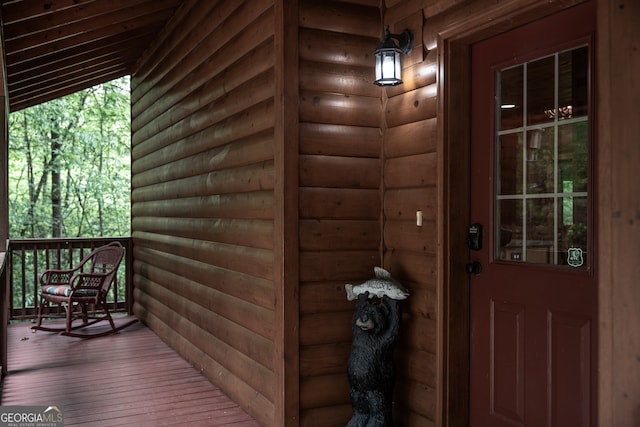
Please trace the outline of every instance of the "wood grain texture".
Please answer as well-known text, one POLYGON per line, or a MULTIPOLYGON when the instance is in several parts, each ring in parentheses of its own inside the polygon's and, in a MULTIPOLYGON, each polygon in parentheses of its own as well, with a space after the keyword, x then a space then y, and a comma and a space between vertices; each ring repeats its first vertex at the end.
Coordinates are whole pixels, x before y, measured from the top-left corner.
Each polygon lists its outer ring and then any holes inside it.
POLYGON ((3 380, 2 405, 57 405, 62 408, 65 426, 120 426, 182 424, 197 426, 260 426, 259 422, 253 419, 207 378, 148 328, 139 322, 124 329, 118 334, 92 340, 77 339, 44 332, 32 333, 28 322, 9 325, 9 375, 3 380), (95 379, 98 366, 100 380, 95 379))
POLYGON ((353 303, 346 301, 344 284, 362 279, 370 275, 379 258, 381 202, 380 198, 382 137, 381 127, 382 113, 379 88, 373 85, 373 52, 380 36, 378 7, 355 2, 316 2, 304 0, 300 2, 300 101, 299 105, 300 135, 299 181, 300 253, 300 425, 340 426, 346 424, 351 415, 346 367, 350 346, 353 303))
POLYGON ((274 83, 278 71, 275 58, 274 29, 275 16, 271 0, 261 0, 256 2, 189 4, 190 10, 178 16, 170 31, 159 36, 167 47, 176 53, 180 61, 161 61, 160 46, 151 49, 159 55, 147 55, 139 61, 139 73, 133 74, 132 119, 132 234, 136 247, 134 251, 135 312, 154 330, 264 425, 277 425, 283 386, 276 378, 283 378, 280 364, 282 322, 277 320, 277 286, 281 283, 274 263, 276 246, 274 226, 278 201, 275 196, 276 180, 276 107, 274 83), (188 35, 182 34, 184 28, 198 28, 188 35))
POLYGON ((300 154, 330 155, 345 156, 363 158, 379 158, 380 154, 380 143, 382 136, 381 128, 306 122, 300 124, 300 154))
POLYGON ((369 37, 349 34, 347 29, 341 32, 332 32, 309 28, 300 28, 299 39, 299 54, 300 58, 303 62, 324 63, 356 67, 356 70, 366 67, 371 67, 374 62, 373 52, 379 41, 379 37, 369 37))
POLYGON ((606 1, 597 1, 598 19, 598 109, 597 139, 598 143, 598 227, 599 257, 598 261, 599 299, 599 354, 598 425, 616 425, 628 427, 640 424, 640 358, 640 334, 637 329, 640 322, 640 293, 637 285, 640 226, 640 202, 637 172, 640 149, 637 143, 640 133, 640 124, 635 113, 634 100, 640 95, 640 86, 635 75, 640 63, 637 46, 640 41, 640 32, 637 25, 640 8, 637 2, 616 5, 606 1))
POLYGON ((274 412, 273 403, 255 391, 254 386, 243 381, 235 375, 224 365, 213 358, 202 348, 193 344, 199 340, 206 342, 212 335, 193 329, 187 329, 185 320, 166 311, 160 312, 156 310, 147 310, 141 306, 137 305, 134 307, 136 315, 152 328, 162 335, 163 340, 179 351, 181 355, 205 375, 215 384, 225 386, 225 393, 236 402, 241 402, 244 409, 252 415, 262 425, 269 425, 273 423, 272 419, 274 412), (166 317, 157 317, 152 312, 162 313, 166 317), (252 396, 248 403, 244 401, 247 395, 252 396))
POLYGON ((61 2, 42 4, 25 0, 2 4, 3 51, 5 76, 4 80, 8 85, 8 108, 15 111, 39 104, 131 74, 136 62, 158 33, 176 15, 180 15, 184 1, 166 0, 150 1, 144 0, 101 2, 61 2))
POLYGON ((377 37, 381 34, 379 26, 370 24, 376 22, 379 18, 379 13, 377 7, 350 3, 346 2, 326 1, 321 3, 309 1, 302 1, 300 4, 300 10, 299 23, 301 27, 308 28, 330 32, 337 32, 356 35, 372 37, 377 37))
POLYGON ((396 350, 398 373, 394 399, 397 403, 394 414, 396 423, 408 426, 436 425, 438 394, 443 386, 439 381, 438 368, 439 313, 437 309, 438 294, 438 260, 442 250, 439 229, 441 225, 439 187, 443 186, 438 128, 439 123, 437 73, 438 54, 423 38, 423 29, 427 24, 423 12, 427 2, 419 0, 385 1, 384 20, 396 33, 408 28, 414 35, 414 49, 403 61, 403 85, 387 89, 384 97, 383 218, 383 260, 385 268, 408 287, 411 295, 404 303, 400 338, 396 350), (423 218, 422 226, 416 225, 416 215, 420 210, 423 218))

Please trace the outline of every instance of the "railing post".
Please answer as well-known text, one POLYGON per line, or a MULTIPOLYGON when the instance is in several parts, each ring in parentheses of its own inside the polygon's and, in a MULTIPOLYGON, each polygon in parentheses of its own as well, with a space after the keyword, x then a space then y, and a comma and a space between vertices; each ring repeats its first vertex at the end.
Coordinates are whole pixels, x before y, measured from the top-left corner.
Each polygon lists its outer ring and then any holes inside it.
POLYGON ((126 258, 125 263, 125 292, 126 310, 128 314, 133 314, 133 302, 134 304, 133 291, 133 249, 132 239, 129 238, 125 243, 126 252, 125 253, 126 258))

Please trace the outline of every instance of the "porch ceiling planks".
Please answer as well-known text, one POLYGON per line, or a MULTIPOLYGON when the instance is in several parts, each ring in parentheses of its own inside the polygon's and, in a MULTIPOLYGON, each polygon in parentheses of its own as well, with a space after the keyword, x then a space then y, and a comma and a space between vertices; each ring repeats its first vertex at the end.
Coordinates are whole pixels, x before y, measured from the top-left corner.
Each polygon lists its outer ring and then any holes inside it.
MULTIPOLYGON (((260 425, 218 388, 142 324, 138 322, 117 334, 90 340, 66 337, 45 332, 31 333, 30 323, 11 324, 8 329, 8 375, 3 379, 1 404, 5 406, 57 405, 63 410, 65 426, 129 426, 152 425, 229 426, 256 427, 260 425)), ((117 322, 125 320, 118 317, 117 322)))
POLYGON ((131 73, 136 61, 184 0, 63 0, 53 2, 49 0, 2 0, 0 13, 2 18, 8 92, 10 110, 15 111, 60 97, 131 73))

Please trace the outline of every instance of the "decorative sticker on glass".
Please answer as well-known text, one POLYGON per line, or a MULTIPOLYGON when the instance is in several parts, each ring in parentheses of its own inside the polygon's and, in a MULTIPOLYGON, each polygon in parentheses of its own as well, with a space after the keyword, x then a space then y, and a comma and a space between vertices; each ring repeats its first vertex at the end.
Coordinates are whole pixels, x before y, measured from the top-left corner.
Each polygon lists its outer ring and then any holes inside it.
POLYGON ((579 267, 583 265, 584 264, 583 253, 582 249, 580 248, 573 248, 573 247, 568 249, 567 260, 567 264, 573 267, 579 267))

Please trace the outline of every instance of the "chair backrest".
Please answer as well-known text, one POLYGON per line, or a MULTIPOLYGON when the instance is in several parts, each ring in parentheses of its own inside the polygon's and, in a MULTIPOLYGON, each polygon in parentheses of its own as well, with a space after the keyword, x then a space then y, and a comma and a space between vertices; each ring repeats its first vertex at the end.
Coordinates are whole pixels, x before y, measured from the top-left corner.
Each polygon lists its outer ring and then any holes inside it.
POLYGON ((106 291, 117 274, 118 267, 124 255, 124 247, 118 242, 113 242, 97 248, 88 255, 83 262, 85 268, 89 267, 89 271, 85 270, 85 272, 96 273, 108 273, 103 283, 103 290, 106 291))
POLYGON ((119 265, 124 253, 124 249, 119 242, 114 242, 97 248, 89 255, 91 266, 91 272, 102 273, 110 271, 115 267, 119 265))

